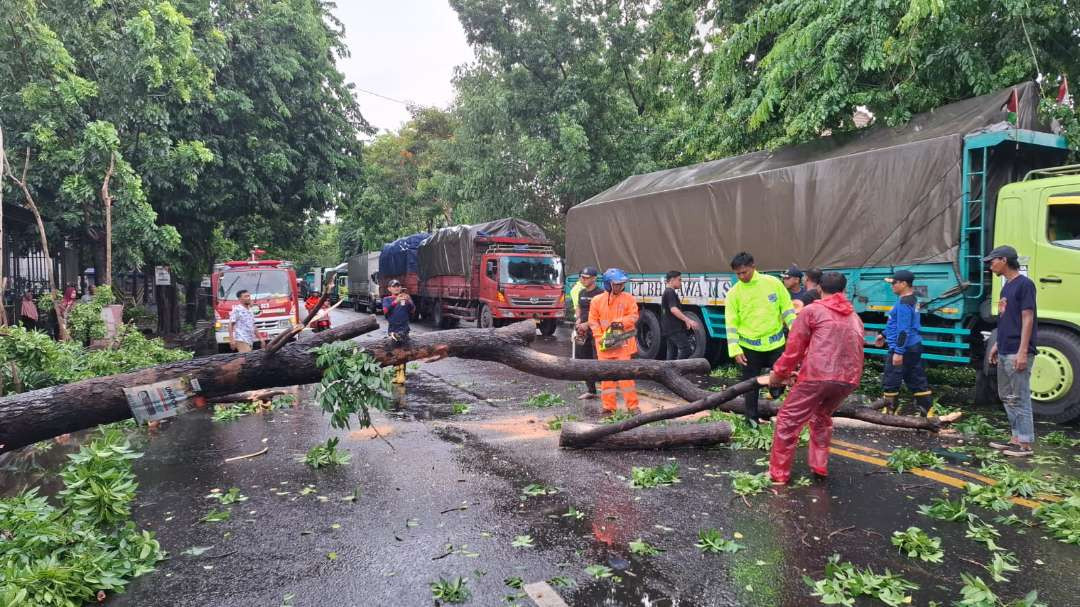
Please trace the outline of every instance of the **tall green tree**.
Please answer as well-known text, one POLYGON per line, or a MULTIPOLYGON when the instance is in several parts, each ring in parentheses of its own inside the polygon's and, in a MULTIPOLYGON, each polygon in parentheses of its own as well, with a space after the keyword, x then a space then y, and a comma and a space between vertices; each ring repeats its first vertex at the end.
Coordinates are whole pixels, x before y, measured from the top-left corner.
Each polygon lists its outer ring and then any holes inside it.
POLYGON ((742 22, 715 36, 704 106, 696 119, 695 157, 710 158, 805 141, 828 131, 852 130, 854 110, 863 105, 880 121, 892 125, 943 104, 983 94, 1043 75, 1049 89, 1057 77, 1080 65, 1080 11, 1073 3, 1048 0, 782 0, 757 3, 742 22))

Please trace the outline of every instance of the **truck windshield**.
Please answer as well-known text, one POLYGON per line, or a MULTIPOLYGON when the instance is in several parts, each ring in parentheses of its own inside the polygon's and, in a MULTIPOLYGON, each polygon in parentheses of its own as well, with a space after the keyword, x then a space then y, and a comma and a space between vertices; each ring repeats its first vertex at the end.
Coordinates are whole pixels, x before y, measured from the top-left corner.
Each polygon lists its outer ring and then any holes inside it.
POLYGON ((1047 237, 1051 244, 1068 248, 1080 249, 1080 204, 1076 203, 1068 204, 1057 203, 1049 205, 1048 226, 1048 232, 1047 237))
POLYGON ((218 300, 238 300, 237 293, 242 290, 246 290, 251 293, 252 299, 261 299, 290 296, 290 284, 289 275, 286 270, 246 270, 242 271, 223 272, 219 282, 218 295, 218 300))
POLYGON ((561 278, 561 263, 558 258, 548 257, 511 256, 502 258, 500 266, 500 282, 507 284, 560 284, 561 278))

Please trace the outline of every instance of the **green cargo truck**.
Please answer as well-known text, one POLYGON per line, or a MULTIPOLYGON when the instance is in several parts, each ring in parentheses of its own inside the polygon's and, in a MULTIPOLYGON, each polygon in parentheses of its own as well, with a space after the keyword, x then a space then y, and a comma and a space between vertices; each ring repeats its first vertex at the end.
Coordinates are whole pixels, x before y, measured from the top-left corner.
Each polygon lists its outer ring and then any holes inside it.
POLYGON ((897 269, 912 269, 923 319, 924 359, 979 367, 978 400, 996 399, 994 369, 983 360, 994 337, 996 299, 1001 287, 980 260, 994 245, 1011 244, 1020 252, 1022 269, 1039 287, 1038 354, 1033 363, 1032 391, 1037 415, 1057 422, 1080 418, 1080 184, 1079 166, 1062 166, 1070 156, 1066 140, 1037 119, 1038 89, 1032 82, 994 94, 955 103, 915 117, 902 127, 876 127, 791 147, 634 176, 571 209, 567 218, 568 275, 584 265, 625 268, 632 276, 629 288, 642 306, 639 337, 643 357, 660 358, 664 350, 658 327, 663 274, 672 268, 685 272, 681 297, 685 311, 701 322, 694 339, 695 354, 719 361, 725 357, 724 296, 735 280, 728 263, 739 250, 751 251, 763 271, 780 272, 792 264, 842 272, 848 277, 848 293, 868 328, 866 354, 880 357, 887 352, 873 346, 873 333, 882 328, 895 297, 883 279, 897 269))

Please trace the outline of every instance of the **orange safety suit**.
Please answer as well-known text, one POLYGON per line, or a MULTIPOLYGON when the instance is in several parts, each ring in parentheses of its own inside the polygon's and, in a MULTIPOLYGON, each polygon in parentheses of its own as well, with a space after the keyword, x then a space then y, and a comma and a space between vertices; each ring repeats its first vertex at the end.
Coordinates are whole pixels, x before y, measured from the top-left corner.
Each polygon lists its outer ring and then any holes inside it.
MULTIPOLYGON (((633 297, 625 291, 617 295, 607 292, 592 299, 589 312, 589 325, 595 342, 597 358, 601 360, 629 360, 638 350, 635 336, 616 346, 605 350, 601 348, 604 334, 612 323, 620 322, 624 330, 633 331, 639 316, 637 303, 633 297)), ((634 380, 600 381, 602 406, 607 411, 615 411, 617 407, 616 391, 622 394, 624 403, 628 410, 636 411, 639 403, 634 380)))

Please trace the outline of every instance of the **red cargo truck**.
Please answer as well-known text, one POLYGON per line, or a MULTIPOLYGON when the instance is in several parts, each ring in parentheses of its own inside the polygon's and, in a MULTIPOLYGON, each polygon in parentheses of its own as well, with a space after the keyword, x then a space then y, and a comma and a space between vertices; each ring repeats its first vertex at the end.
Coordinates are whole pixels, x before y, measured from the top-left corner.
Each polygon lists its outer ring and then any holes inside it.
POLYGON ((543 335, 553 334, 564 311, 565 297, 561 283, 563 278, 562 261, 541 229, 530 222, 510 218, 479 224, 442 228, 423 241, 418 250, 419 290, 413 294, 420 314, 433 320, 439 328, 452 328, 462 320, 475 321, 480 328, 494 327, 524 319, 535 319, 543 335))

